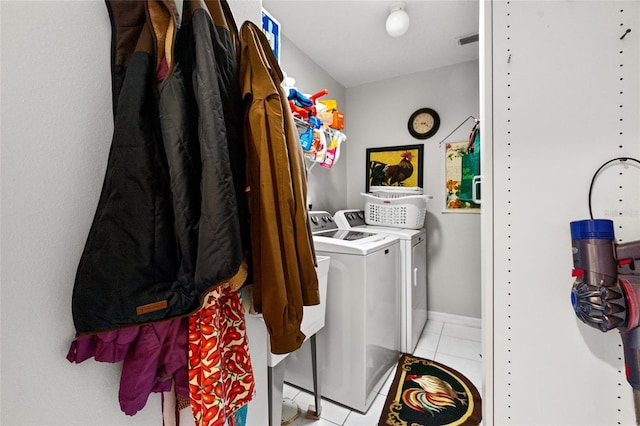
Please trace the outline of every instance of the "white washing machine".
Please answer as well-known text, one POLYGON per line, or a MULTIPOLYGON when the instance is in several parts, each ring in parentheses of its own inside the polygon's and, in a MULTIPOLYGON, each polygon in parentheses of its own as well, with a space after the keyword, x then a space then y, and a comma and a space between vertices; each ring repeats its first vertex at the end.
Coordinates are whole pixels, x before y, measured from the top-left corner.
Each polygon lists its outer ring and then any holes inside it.
MULTIPOLYGON (((328 212, 309 212, 315 248, 317 256, 329 256, 331 260, 329 267, 325 327, 317 333, 317 351, 321 393, 323 397, 362 413, 367 411, 400 356, 400 250, 398 237, 387 234, 378 234, 356 230, 340 230, 328 212)), ((309 373, 311 367, 310 350, 299 350, 289 355, 285 361, 285 382, 309 391, 314 388, 309 373)))
POLYGON ((400 240, 401 256, 401 278, 402 282, 401 307, 401 352, 413 353, 426 323, 428 314, 427 307, 427 252, 426 229, 408 229, 366 225, 364 210, 342 210, 334 213, 334 219, 339 228, 350 229, 356 228, 368 232, 385 233, 398 236, 400 240))

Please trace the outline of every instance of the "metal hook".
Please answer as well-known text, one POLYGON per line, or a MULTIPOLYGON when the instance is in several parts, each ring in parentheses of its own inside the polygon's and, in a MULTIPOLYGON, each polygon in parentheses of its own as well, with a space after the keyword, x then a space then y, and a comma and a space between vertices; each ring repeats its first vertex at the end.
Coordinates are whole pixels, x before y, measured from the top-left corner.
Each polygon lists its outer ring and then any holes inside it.
POLYGON ((463 125, 470 119, 473 119, 476 124, 479 123, 479 119, 475 118, 474 116, 470 115, 464 120, 452 131, 439 143, 439 146, 445 141, 457 130, 463 125))

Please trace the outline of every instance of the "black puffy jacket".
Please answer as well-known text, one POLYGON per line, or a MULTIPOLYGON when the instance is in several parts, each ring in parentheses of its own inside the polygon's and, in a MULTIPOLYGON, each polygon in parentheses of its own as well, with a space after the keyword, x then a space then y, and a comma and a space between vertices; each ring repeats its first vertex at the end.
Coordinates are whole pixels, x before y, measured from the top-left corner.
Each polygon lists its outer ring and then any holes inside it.
MULTIPOLYGON (((236 60, 218 59, 223 49, 232 49, 225 55, 235 59, 231 32, 224 25, 214 26, 210 15, 198 2, 184 1, 184 14, 186 22, 178 35, 169 1, 151 0, 145 3, 143 17, 138 1, 107 0, 112 26, 112 77, 114 101, 114 133, 104 182, 97 209, 77 271, 72 300, 73 317, 77 333, 85 334, 186 315, 200 308, 200 297, 210 288, 241 275, 246 208, 238 209, 237 195, 244 189, 244 158, 240 124, 231 118, 240 105, 236 60), (165 58, 169 71, 157 85, 158 71, 165 58)), ((226 3, 211 2, 229 13, 226 3)))

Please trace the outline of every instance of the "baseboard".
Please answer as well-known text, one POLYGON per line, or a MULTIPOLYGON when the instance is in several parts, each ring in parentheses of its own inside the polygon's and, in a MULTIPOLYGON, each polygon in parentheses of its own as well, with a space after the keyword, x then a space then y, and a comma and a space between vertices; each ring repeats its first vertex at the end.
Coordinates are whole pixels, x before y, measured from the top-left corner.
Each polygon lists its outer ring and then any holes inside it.
POLYGON ((440 321, 450 323, 466 326, 472 327, 481 328, 482 322, 480 318, 478 318, 463 316, 440 312, 428 311, 428 320, 440 321))

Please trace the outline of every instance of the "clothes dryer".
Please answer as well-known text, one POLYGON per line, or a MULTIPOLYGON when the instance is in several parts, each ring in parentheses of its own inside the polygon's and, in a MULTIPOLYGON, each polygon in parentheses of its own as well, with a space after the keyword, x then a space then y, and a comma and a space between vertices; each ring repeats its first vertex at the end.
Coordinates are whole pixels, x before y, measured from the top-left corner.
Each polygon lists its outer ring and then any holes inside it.
MULTIPOLYGON (((360 412, 366 412, 400 356, 400 250, 398 237, 388 234, 379 234, 358 230, 339 229, 328 212, 309 212, 316 255, 331 257, 328 277, 325 327, 317 333, 317 348, 321 393, 323 397, 360 412)), ((312 381, 308 373, 311 369, 310 350, 299 350, 289 355, 285 361, 285 381, 298 387, 312 391, 312 381)))
POLYGON ((428 296, 427 291, 427 247, 426 232, 425 228, 417 229, 408 229, 366 225, 364 210, 338 210, 334 215, 334 220, 339 227, 345 229, 356 229, 368 232, 382 233, 394 235, 400 237, 401 267, 401 352, 413 353, 427 321, 428 312, 427 307, 428 296))

